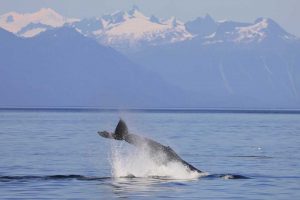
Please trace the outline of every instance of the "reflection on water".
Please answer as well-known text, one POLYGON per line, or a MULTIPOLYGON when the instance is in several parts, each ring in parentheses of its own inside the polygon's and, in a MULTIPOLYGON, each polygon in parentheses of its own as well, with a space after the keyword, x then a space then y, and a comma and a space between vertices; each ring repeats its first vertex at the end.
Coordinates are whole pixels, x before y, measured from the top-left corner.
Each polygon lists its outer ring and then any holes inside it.
POLYGON ((180 192, 181 188, 175 186, 184 186, 183 180, 180 181, 163 179, 145 178, 135 178, 131 179, 125 178, 114 178, 112 182, 112 187, 114 194, 115 194, 119 197, 123 197, 130 196, 133 194, 137 196, 152 196, 153 192, 160 192, 167 191, 171 193, 174 192, 180 192))

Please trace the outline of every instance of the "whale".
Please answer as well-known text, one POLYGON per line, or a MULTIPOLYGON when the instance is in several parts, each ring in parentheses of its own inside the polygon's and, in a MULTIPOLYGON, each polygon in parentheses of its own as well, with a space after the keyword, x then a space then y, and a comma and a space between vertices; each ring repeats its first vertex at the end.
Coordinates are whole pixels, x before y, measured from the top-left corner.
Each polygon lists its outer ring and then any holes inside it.
POLYGON ((145 150, 149 153, 151 158, 157 163, 163 165, 167 165, 172 162, 179 162, 189 170, 193 172, 203 173, 201 170, 195 167, 181 158, 170 146, 166 146, 159 143, 151 139, 134 134, 130 133, 126 124, 122 119, 120 119, 116 127, 114 132, 102 131, 98 131, 99 135, 105 138, 117 140, 124 141, 139 148, 143 150, 145 150))

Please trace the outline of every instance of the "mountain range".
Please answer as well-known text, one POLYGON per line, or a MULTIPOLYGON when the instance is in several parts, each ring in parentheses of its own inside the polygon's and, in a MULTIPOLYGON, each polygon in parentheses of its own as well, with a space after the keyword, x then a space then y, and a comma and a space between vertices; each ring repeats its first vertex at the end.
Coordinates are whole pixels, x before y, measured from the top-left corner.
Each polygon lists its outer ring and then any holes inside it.
POLYGON ((174 17, 164 20, 153 16, 147 17, 135 7, 128 12, 120 11, 107 15, 86 19, 66 18, 51 9, 42 9, 35 13, 22 14, 11 12, 0 16, 0 44, 0 52, 2 56, 0 63, 0 92, 3 96, 0 100, 0 106, 87 106, 110 107, 150 107, 253 108, 300 108, 300 45, 299 38, 287 32, 270 18, 259 18, 252 23, 229 21, 217 21, 208 15, 183 23, 174 17))
POLYGON ((45 8, 35 13, 22 14, 14 12, 11 12, 0 16, 0 26, 8 31, 12 32, 19 36, 26 37, 32 37, 44 31, 54 28, 60 27, 64 25, 73 27, 79 32, 86 36, 97 39, 99 43, 121 49, 128 48, 137 48, 143 45, 155 45, 167 43, 171 43, 186 40, 192 38, 192 36, 185 28, 184 23, 177 20, 174 17, 167 20, 162 20, 155 17, 156 16, 147 17, 138 10, 135 6, 133 9, 127 12, 122 11, 118 11, 108 15, 81 20, 74 18, 69 19, 62 16, 53 10, 48 8, 46 10, 45 8))

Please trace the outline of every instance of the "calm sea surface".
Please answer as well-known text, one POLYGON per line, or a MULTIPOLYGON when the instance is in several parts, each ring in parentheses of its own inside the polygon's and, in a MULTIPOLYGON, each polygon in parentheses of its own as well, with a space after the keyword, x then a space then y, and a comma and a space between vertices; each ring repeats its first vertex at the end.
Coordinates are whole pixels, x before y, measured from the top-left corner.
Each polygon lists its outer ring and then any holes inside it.
POLYGON ((0 199, 19 199, 23 198, 32 199, 111 199, 118 198, 141 199, 164 199, 169 198, 192 199, 300 199, 300 114, 227 113, 141 112, 122 113, 116 112, 62 111, 35 111, 1 110, 0 115, 0 199), (213 176, 198 178, 183 177, 177 178, 177 173, 181 174, 180 170, 171 169, 165 174, 170 177, 155 177, 155 172, 151 172, 152 177, 122 178, 116 176, 114 171, 113 152, 117 149, 125 157, 118 166, 118 170, 130 170, 132 175, 150 167, 146 162, 135 160, 136 150, 128 144, 123 142, 108 140, 98 136, 97 131, 102 130, 113 131, 120 117, 126 121, 131 132, 151 138, 163 144, 170 146, 184 159, 200 169, 213 175, 222 174, 236 174, 248 177, 251 179, 226 179, 213 176), (130 169, 122 164, 131 165, 130 169))

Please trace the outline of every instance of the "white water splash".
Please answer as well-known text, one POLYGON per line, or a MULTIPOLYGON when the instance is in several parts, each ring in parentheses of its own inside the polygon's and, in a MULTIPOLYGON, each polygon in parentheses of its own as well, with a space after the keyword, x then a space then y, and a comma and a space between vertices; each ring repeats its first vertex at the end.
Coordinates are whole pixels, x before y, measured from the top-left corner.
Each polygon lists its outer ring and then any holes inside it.
POLYGON ((127 148, 123 143, 118 145, 112 142, 111 151, 111 156, 112 176, 115 177, 160 177, 170 179, 196 179, 202 176, 208 175, 205 173, 200 173, 190 170, 185 166, 179 162, 171 162, 164 164, 160 164, 164 162, 157 162, 157 159, 164 159, 164 155, 157 155, 153 156, 146 148, 127 148))

